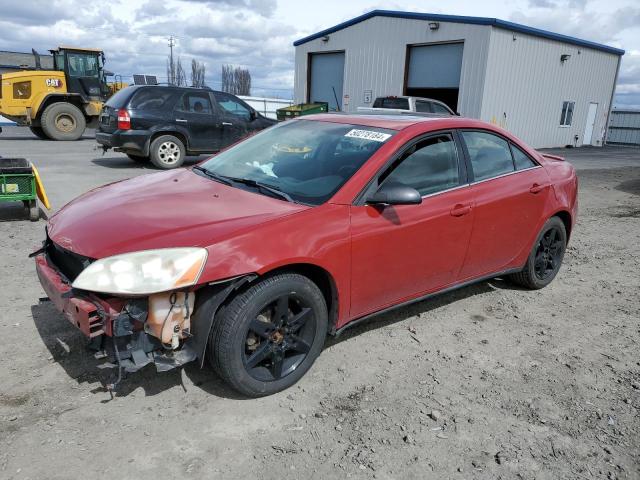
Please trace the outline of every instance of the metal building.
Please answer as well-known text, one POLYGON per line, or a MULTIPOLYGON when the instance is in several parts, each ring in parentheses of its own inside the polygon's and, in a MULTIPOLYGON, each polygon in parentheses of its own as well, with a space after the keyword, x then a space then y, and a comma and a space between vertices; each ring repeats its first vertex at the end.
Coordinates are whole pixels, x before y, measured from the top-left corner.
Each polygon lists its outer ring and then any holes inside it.
POLYGON ((328 101, 331 109, 352 112, 361 106, 370 106, 377 96, 410 95, 440 99, 462 115, 497 123, 537 148, 588 144, 596 146, 603 144, 618 71, 623 50, 494 18, 472 17, 375 10, 295 42, 295 102, 328 101))

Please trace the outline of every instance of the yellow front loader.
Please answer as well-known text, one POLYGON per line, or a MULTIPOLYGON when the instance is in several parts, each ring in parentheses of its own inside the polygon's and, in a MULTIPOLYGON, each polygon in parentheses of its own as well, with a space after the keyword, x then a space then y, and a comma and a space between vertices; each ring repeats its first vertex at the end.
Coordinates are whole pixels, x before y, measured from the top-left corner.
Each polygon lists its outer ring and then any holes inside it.
POLYGON ((107 72, 103 69, 104 55, 102 50, 64 47, 49 51, 53 54, 53 70, 41 70, 39 55, 34 51, 36 69, 25 69, 0 75, 0 114, 22 126, 28 126, 38 138, 57 140, 77 140, 82 136, 87 126, 95 127, 104 102, 110 96, 125 85, 120 82, 110 83, 106 81, 107 72))

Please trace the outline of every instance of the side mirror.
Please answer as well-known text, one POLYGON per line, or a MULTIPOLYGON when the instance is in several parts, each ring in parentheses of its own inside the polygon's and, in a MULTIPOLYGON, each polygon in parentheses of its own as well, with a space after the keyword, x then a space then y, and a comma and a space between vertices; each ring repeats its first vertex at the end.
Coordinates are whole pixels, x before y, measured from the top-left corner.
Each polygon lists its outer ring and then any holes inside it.
POLYGON ((413 188, 399 183, 394 183, 390 184, 384 184, 370 197, 366 201, 366 203, 374 205, 413 205, 422 203, 422 198, 419 192, 413 188))
POLYGON ((253 121, 257 119, 258 115, 256 111, 255 110, 251 110, 250 113, 250 121, 253 121))

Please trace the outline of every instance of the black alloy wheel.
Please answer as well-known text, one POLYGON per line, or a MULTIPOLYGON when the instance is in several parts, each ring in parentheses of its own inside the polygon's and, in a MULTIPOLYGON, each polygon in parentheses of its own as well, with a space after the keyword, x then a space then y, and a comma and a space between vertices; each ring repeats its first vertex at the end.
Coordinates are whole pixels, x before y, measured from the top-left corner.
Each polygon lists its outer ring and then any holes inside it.
POLYGON ((269 276, 251 285, 224 304, 214 315, 214 321, 209 341, 208 358, 214 369, 230 386, 246 396, 255 397, 269 395, 285 389, 296 383, 310 368, 322 350, 328 330, 328 319, 327 304, 323 294, 316 284, 308 277, 295 273, 286 272, 269 276))
POLYGON ((283 295, 266 305, 255 318, 250 321, 246 335, 243 363, 249 375, 260 381, 271 381, 278 380, 292 373, 307 357, 314 339, 316 322, 312 310, 302 298, 298 297, 295 293, 283 295))
POLYGON ((562 220, 558 217, 554 216, 547 220, 537 237, 523 270, 509 276, 512 281, 517 284, 530 289, 539 289, 544 287, 550 283, 556 276, 561 266, 566 248, 567 242, 567 235, 565 226, 562 220))

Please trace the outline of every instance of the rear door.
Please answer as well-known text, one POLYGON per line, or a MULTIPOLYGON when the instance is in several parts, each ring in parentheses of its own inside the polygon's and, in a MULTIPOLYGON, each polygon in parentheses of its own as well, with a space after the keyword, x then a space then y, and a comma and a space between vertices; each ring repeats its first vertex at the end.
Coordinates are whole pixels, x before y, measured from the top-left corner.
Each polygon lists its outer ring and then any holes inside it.
POLYGON ((468 167, 471 177, 471 190, 475 212, 473 230, 466 259, 459 278, 460 281, 502 271, 509 268, 518 266, 511 263, 529 247, 537 233, 544 208, 551 190, 548 176, 545 170, 534 162, 526 153, 501 136, 491 132, 480 130, 466 130, 460 132, 468 159, 468 167))
POLYGON ((442 288, 454 282, 463 263, 472 227, 473 211, 467 184, 462 151, 457 149, 452 132, 443 132, 418 139, 409 143, 389 166, 382 169, 365 194, 365 198, 386 182, 402 183, 418 190, 424 196, 421 204, 383 207, 357 203, 351 207, 352 250, 352 278, 351 317, 355 318, 442 288))
POLYGON ((189 150, 196 151, 207 152, 216 151, 219 147, 219 132, 220 126, 217 120, 208 91, 199 91, 195 90, 185 92, 177 103, 174 109, 174 116, 173 120, 175 124, 188 132, 189 140, 189 150))

